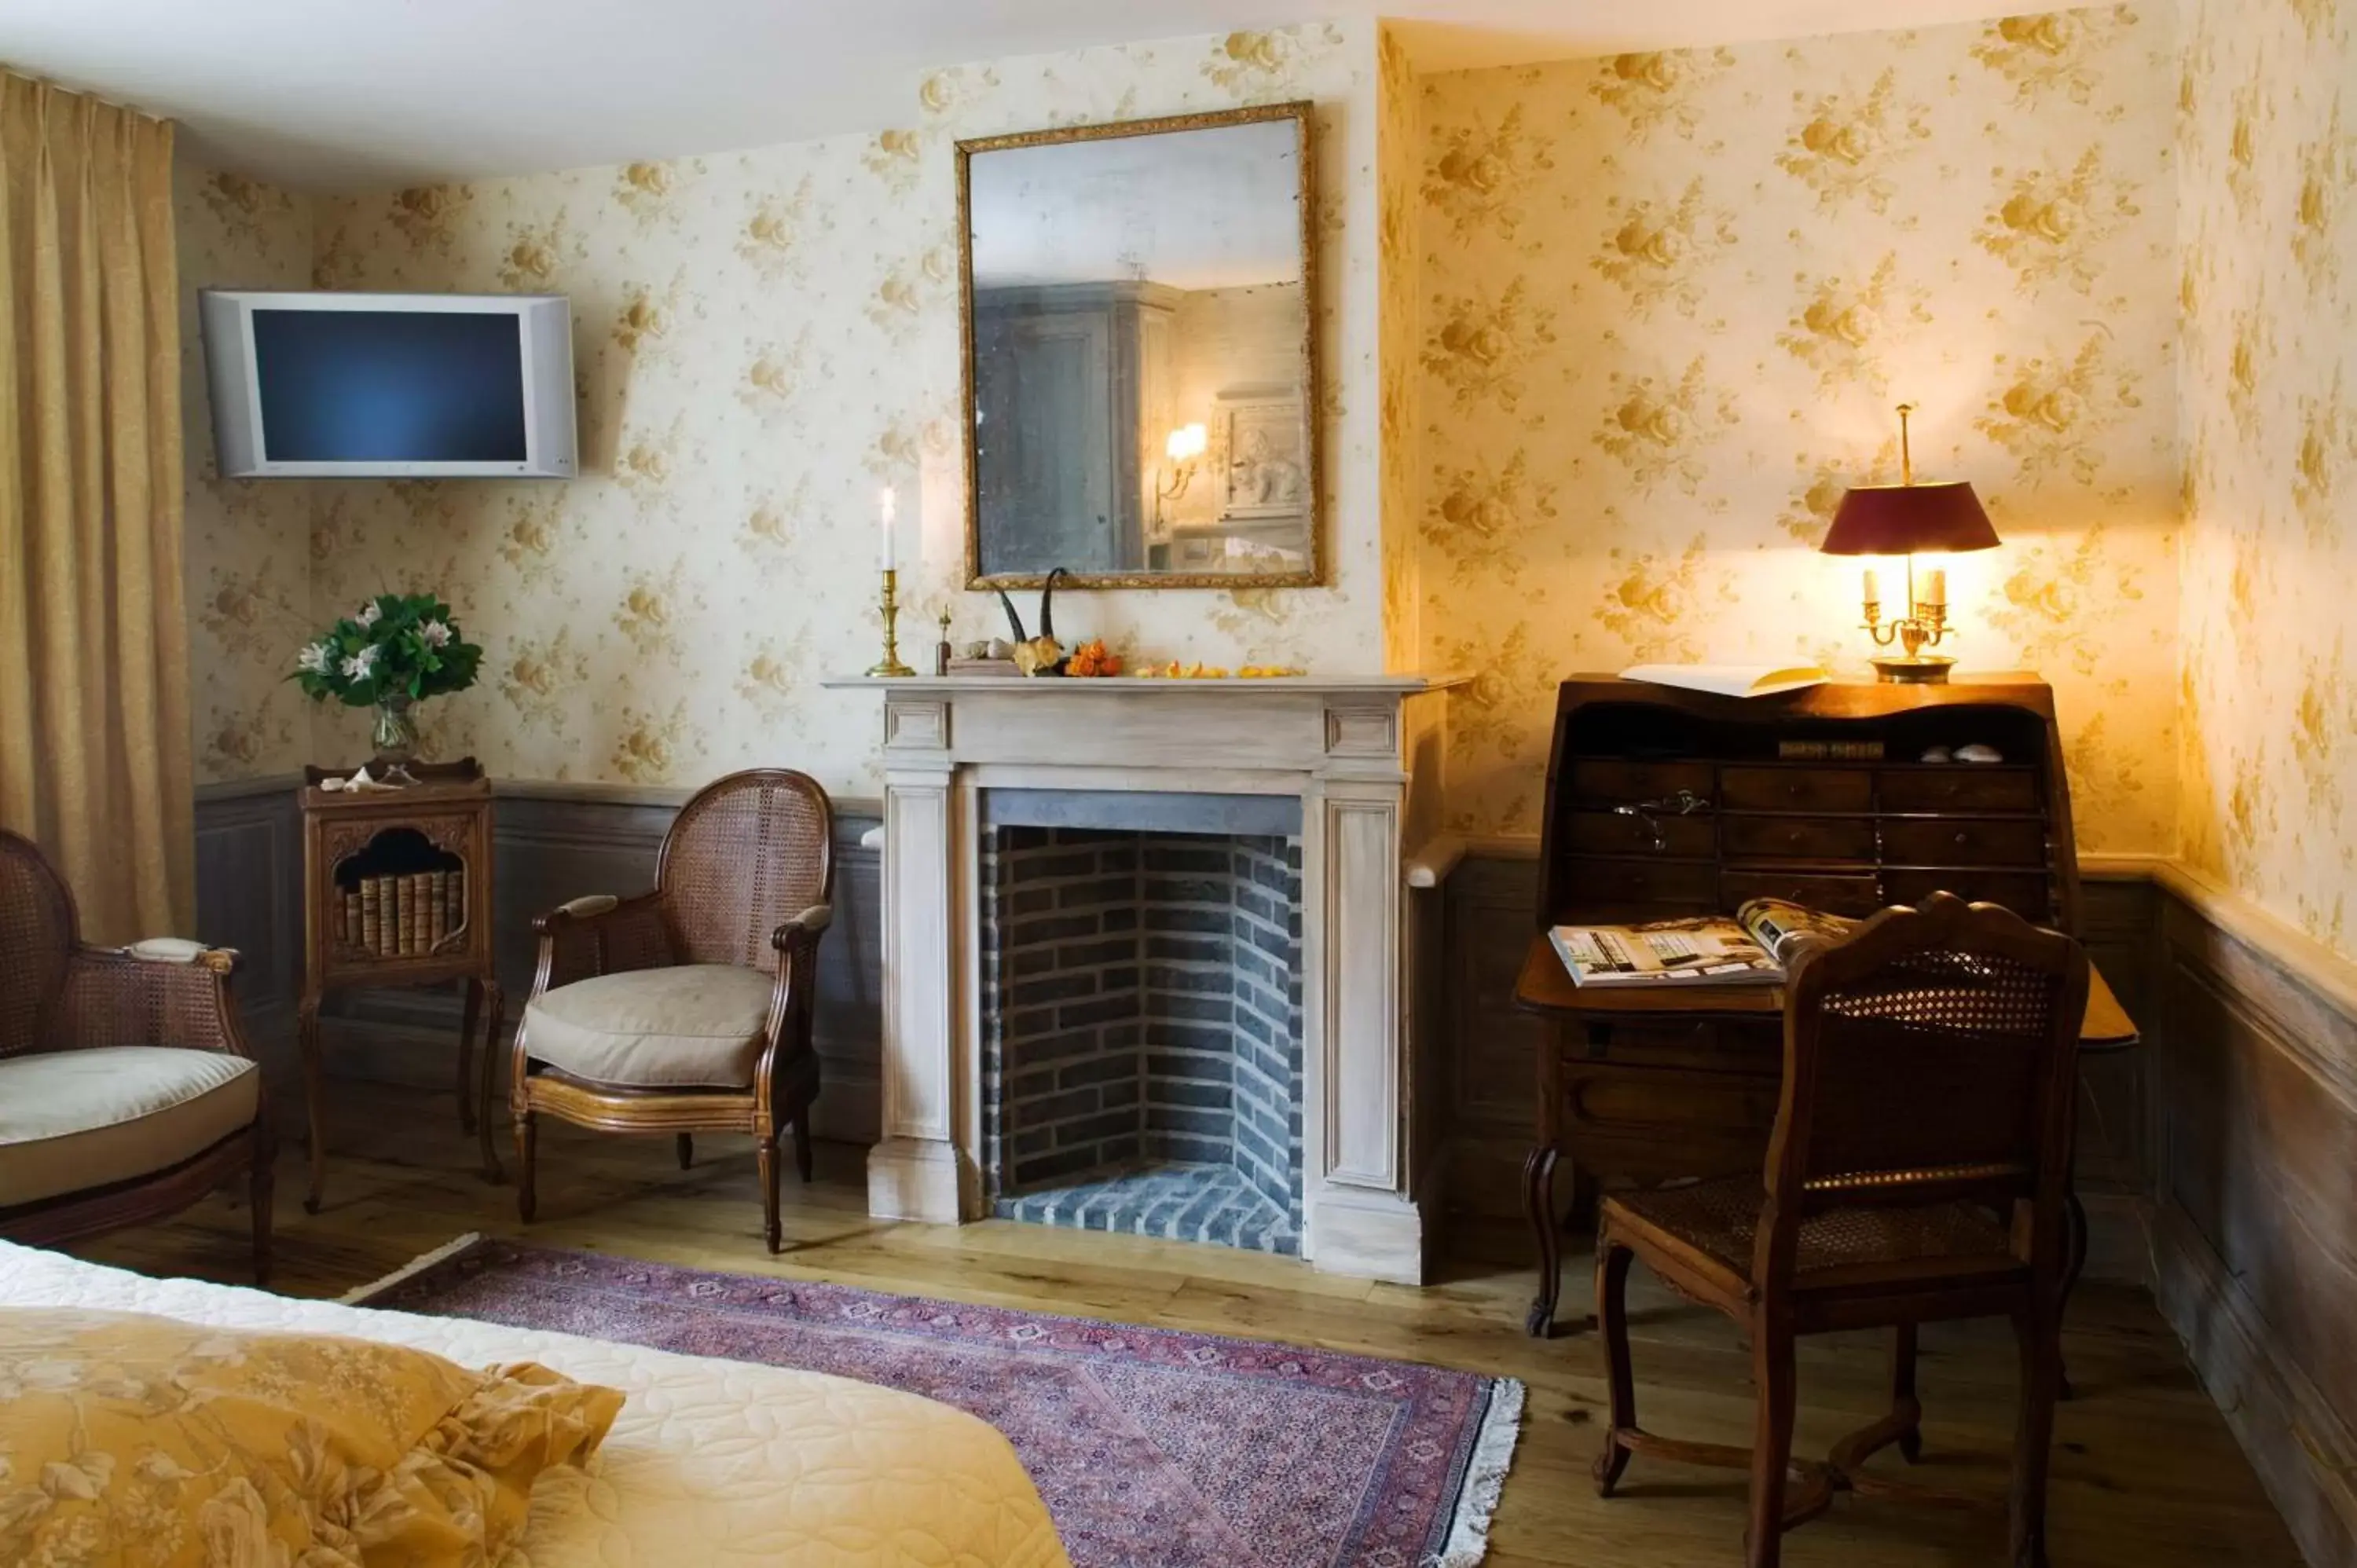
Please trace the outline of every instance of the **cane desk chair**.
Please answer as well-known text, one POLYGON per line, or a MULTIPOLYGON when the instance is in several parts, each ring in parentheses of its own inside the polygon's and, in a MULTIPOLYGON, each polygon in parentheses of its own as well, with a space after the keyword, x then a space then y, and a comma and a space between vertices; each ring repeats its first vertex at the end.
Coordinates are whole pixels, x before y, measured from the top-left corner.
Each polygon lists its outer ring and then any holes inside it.
POLYGON ((1600 1206, 1597 1256, 1598 1315, 1607 1347, 1610 1418, 1595 1478, 1609 1498, 1633 1451, 1750 1469, 1747 1568, 1779 1564, 1782 1532, 1824 1510, 1835 1489, 1910 1491, 1860 1473, 1867 1456, 1894 1443, 1910 1463, 1921 1454, 1914 1368, 1918 1324, 1992 1315, 2011 1317, 2018 1343, 2023 1384, 2009 1503, 2012 1563, 2042 1568, 2048 1455, 2061 1369, 2059 1337, 2076 1050, 2090 972, 2079 944, 1999 908, 1939 893, 1917 909, 1885 909, 1842 942, 1804 957, 1788 985, 1782 1093, 1763 1178, 1736 1177, 1607 1197, 1600 1206), (1663 1438, 1638 1426, 1625 1297, 1632 1259, 1642 1258, 1673 1291, 1742 1323, 1751 1340, 1758 1405, 1750 1450, 1663 1438), (1841 1442, 1824 1464, 1801 1466, 1790 1498, 1796 1336, 1879 1326, 1896 1329, 1889 1414, 1841 1442))
POLYGON ((229 989, 235 954, 167 938, 110 950, 82 943, 71 891, 29 840, 0 830, 0 1237, 44 1246, 169 1217, 242 1174, 248 1179, 254 1277, 266 1284, 271 1262, 274 1137, 260 1071, 240 1027, 229 989))
POLYGON ((829 798, 814 780, 798 771, 757 768, 726 776, 702 789, 683 807, 664 839, 652 891, 630 897, 581 897, 536 918, 538 966, 511 1058, 510 1098, 521 1167, 518 1205, 522 1220, 533 1219, 536 1120, 543 1112, 582 1126, 611 1131, 674 1133, 683 1169, 691 1162, 694 1132, 748 1133, 756 1141, 768 1250, 780 1248, 778 1139, 791 1126, 798 1171, 806 1183, 813 1176, 808 1116, 821 1082, 813 1029, 818 944, 831 919, 833 822, 829 798))

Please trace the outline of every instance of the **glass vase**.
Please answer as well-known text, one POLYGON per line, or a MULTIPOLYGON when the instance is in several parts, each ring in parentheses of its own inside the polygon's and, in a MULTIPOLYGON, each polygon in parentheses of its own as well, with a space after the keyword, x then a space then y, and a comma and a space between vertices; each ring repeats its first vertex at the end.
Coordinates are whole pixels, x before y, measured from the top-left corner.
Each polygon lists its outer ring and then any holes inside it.
POLYGON ((376 761, 386 766, 404 765, 414 759, 418 743, 417 724, 412 713, 412 699, 405 695, 381 698, 375 705, 372 738, 376 761))

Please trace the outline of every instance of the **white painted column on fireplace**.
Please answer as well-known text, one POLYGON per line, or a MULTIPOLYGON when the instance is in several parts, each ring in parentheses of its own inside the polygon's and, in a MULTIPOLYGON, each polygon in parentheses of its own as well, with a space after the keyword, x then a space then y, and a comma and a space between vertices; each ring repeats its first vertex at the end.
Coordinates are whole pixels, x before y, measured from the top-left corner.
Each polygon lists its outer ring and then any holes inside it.
POLYGON ((956 1224, 965 1218, 972 1175, 962 1161, 955 1134, 960 1089, 955 1065, 958 1036, 958 804, 948 743, 949 703, 894 698, 886 705, 886 781, 882 912, 883 1030, 882 1137, 868 1156, 869 1209, 875 1216, 956 1224))
POLYGON ((1423 1219, 1408 1192, 1405 1108, 1408 1055, 1403 1027, 1406 957, 1401 915, 1404 888, 1402 838, 1406 775, 1402 768, 1399 706, 1396 701, 1327 707, 1325 760, 1305 798, 1305 1057, 1306 1250, 1319 1269, 1414 1284, 1423 1281, 1426 1237, 1423 1219))

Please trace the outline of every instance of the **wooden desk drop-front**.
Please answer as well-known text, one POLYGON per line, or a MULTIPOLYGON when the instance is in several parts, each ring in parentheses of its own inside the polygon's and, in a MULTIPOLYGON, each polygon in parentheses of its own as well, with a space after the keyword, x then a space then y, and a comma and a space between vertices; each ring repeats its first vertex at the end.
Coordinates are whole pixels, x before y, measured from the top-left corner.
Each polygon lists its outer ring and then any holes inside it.
MULTIPOLYGON (((323 789, 323 782, 351 771, 307 768, 300 793, 305 848, 306 972, 297 1018, 307 1112, 309 1183, 305 1208, 317 1213, 323 1198, 325 1178, 324 1077, 318 1015, 328 991, 353 987, 431 984, 462 978, 467 984, 456 1079, 461 1128, 473 1133, 478 1122, 471 1060, 478 1023, 488 1014, 482 1092, 488 1114, 490 1069, 503 1011, 492 949, 492 798, 490 782, 472 757, 449 764, 411 763, 416 784, 398 789, 367 792, 323 789)), ((486 1175, 496 1173, 485 1116, 481 1149, 486 1175)))
MULTIPOLYGON (((1854 917, 1944 889, 2079 935, 2081 904, 2071 813, 2050 689, 2031 676, 2003 676, 1921 687, 1836 683, 1767 698, 1735 699, 1595 675, 1562 683, 1545 800, 1537 924, 1516 990, 1517 1004, 1549 1020, 1549 1044, 1539 1055, 1534 1144, 1525 1164, 1525 1204, 1541 1254, 1541 1285, 1526 1326, 1534 1336, 1549 1332, 1559 1292, 1560 1233, 1553 1176, 1566 1155, 1580 1188, 1605 1177, 1645 1182, 1760 1171, 1777 1104, 1782 1060, 1781 987, 1604 993, 1575 987, 1544 936, 1553 924, 1643 920, 1728 912, 1750 897, 1781 897, 1854 917), (2002 762, 1921 762, 1929 748, 1993 746, 2002 762), (1845 755, 1790 757, 1792 745, 1845 755)), ((2136 1031, 2101 976, 2093 977, 2083 1050, 2133 1044, 2136 1031)))

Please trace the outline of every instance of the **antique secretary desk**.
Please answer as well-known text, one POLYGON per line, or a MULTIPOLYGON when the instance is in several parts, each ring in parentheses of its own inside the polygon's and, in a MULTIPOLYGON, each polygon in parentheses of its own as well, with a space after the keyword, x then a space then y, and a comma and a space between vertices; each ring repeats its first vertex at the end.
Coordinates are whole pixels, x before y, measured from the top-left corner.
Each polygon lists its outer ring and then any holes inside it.
MULTIPOLYGON (((1541 1285, 1526 1326, 1534 1336, 1549 1332, 1559 1290, 1561 1230, 1553 1177, 1566 1159, 1580 1187, 1606 1179, 1663 1180, 1760 1171, 1777 1105, 1781 1072, 1781 986, 1599 993, 1575 987, 1546 939, 1551 925, 1727 913, 1752 897, 1777 897, 1852 917, 1941 891, 2003 905, 2035 922, 2080 935, 2082 897, 2051 690, 2031 675, 1999 675, 1929 685, 1835 683, 1747 700, 1599 676, 1577 676, 1561 684, 1544 806, 1536 919, 1515 998, 1549 1025, 1539 1059, 1535 1142, 1524 1166, 1526 1208, 1540 1249, 1541 1285), (1953 760, 1965 746, 1998 760, 1953 760)), ((2099 975, 2093 977, 2083 1050, 2133 1044, 2136 1031, 2099 975)), ((2084 1256, 2084 1216, 2074 1212, 2073 1278, 2084 1256)))

